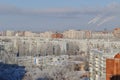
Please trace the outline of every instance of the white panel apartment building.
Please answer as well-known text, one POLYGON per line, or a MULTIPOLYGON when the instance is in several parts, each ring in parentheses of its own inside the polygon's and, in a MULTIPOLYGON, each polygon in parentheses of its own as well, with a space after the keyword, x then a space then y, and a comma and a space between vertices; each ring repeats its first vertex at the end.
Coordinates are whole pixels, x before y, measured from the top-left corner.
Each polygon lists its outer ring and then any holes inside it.
POLYGON ((81 31, 73 30, 67 30, 69 31, 65 31, 63 34, 64 38, 75 39, 83 39, 85 36, 85 31, 81 31))

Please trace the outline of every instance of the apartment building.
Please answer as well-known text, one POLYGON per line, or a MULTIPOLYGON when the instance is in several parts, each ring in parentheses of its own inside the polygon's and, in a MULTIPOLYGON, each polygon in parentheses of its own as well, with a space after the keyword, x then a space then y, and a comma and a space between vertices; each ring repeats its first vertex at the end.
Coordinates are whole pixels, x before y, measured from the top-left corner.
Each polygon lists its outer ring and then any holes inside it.
POLYGON ((120 38, 120 28, 115 28, 113 31, 114 36, 118 38, 120 38))
POLYGON ((106 59, 109 58, 113 58, 115 54, 117 51, 116 52, 110 51, 108 53, 108 50, 106 54, 106 51, 102 50, 94 49, 92 50, 90 50, 89 57, 89 68, 90 76, 90 80, 105 80, 106 78, 106 59))
POLYGON ((51 35, 54 33, 50 31, 46 31, 48 32, 44 32, 39 34, 41 38, 51 38, 51 35))
POLYGON ((72 30, 70 30, 63 32, 63 34, 64 38, 75 39, 83 39, 85 36, 85 31, 72 30))
POLYGON ((120 53, 117 54, 113 57, 115 58, 107 58, 106 63, 106 80, 116 80, 120 80, 120 53), (113 78, 114 76, 114 79, 113 78))
POLYGON ((15 35, 14 31, 7 30, 6 32, 5 30, 5 35, 8 36, 14 36, 15 35))
POLYGON ((92 38, 95 39, 107 39, 115 37, 114 36, 112 32, 99 31, 94 31, 96 32, 92 32, 92 38))

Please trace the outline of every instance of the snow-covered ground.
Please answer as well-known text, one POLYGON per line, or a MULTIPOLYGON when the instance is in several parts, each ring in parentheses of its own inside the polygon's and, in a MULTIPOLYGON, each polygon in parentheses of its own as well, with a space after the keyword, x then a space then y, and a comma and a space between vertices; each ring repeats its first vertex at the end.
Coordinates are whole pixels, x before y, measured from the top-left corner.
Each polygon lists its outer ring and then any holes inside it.
POLYGON ((81 76, 85 75, 83 74, 88 74, 88 72, 84 70, 81 70, 75 71, 75 64, 81 64, 81 65, 83 64, 84 66, 84 61, 85 63, 84 59, 77 60, 75 59, 79 57, 78 56, 80 57, 78 58, 83 58, 79 55, 74 56, 73 55, 71 56, 65 55, 55 56, 51 55, 53 56, 49 56, 33 57, 28 56, 26 57, 19 57, 18 60, 18 65, 24 65, 25 67, 25 69, 27 72, 24 78, 25 80, 29 80, 29 76, 31 79, 32 80, 84 80, 88 78, 86 76, 86 78, 81 76), (38 59, 39 60, 39 64, 40 65, 36 64, 35 59, 38 59), (83 61, 80 61, 81 60, 83 61))

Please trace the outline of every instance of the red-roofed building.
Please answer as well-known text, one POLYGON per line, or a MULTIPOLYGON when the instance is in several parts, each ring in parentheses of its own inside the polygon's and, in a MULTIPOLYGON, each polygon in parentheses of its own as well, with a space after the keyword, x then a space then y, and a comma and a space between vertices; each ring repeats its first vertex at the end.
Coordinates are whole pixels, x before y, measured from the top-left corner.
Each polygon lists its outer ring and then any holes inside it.
POLYGON ((51 35, 53 36, 50 37, 55 38, 63 38, 63 34, 57 33, 57 32, 51 35))

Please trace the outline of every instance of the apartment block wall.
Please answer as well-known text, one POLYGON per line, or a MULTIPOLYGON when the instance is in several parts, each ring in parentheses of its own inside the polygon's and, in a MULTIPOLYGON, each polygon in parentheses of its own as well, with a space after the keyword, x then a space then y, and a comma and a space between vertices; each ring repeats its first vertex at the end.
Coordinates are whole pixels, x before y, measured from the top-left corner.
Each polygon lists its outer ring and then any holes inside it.
POLYGON ((106 80, 111 80, 111 77, 116 75, 120 75, 120 54, 118 54, 113 58, 115 59, 106 59, 106 80))
POLYGON ((114 36, 118 38, 120 38, 120 28, 115 28, 113 31, 114 36))
POLYGON ((54 35, 53 33, 51 37, 54 38, 63 38, 63 34, 58 33, 54 33, 54 35))

